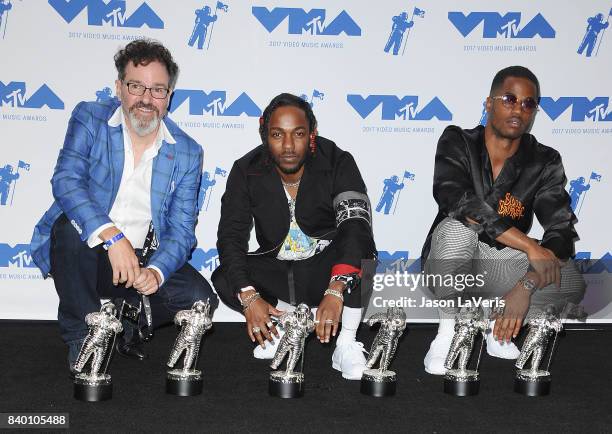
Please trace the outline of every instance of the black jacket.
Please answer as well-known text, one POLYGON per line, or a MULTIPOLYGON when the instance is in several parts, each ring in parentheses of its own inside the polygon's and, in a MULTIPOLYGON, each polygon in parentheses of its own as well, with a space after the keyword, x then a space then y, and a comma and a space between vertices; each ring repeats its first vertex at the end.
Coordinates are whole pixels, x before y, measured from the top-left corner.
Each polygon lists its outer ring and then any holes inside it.
MULTIPOLYGON (((340 149, 332 142, 322 137, 316 137, 317 150, 315 158, 308 156, 296 199, 296 220, 302 231, 310 237, 332 240, 339 255, 337 264, 346 264, 360 269, 362 259, 374 258, 376 248, 372 236, 370 206, 366 194, 366 187, 352 155, 340 149), (347 193, 349 198, 364 198, 367 216, 353 214, 347 218, 339 216, 338 199, 345 198, 347 193)), ((222 199, 217 245, 221 267, 229 280, 234 292, 253 284, 248 277, 247 256, 250 231, 254 221, 256 237, 260 247, 253 253, 276 257, 289 230, 290 212, 280 176, 264 147, 260 145, 235 162, 230 172, 222 199)))
POLYGON ((564 188, 566 179, 560 155, 556 150, 538 143, 534 135, 524 134, 516 153, 506 161, 497 179, 493 183, 491 165, 484 141, 484 127, 480 126, 469 130, 463 130, 456 126, 448 126, 439 139, 435 159, 433 191, 434 197, 439 206, 439 211, 429 233, 422 252, 422 258, 426 259, 429 253, 431 236, 436 226, 447 216, 466 223, 466 216, 478 221, 480 225, 468 225, 479 232, 479 240, 499 249, 506 247, 494 240, 512 226, 527 234, 532 224, 534 212, 544 230, 541 244, 555 253, 558 258, 566 259, 573 255, 574 242, 578 237, 573 225, 575 217, 570 206, 570 198, 564 188))

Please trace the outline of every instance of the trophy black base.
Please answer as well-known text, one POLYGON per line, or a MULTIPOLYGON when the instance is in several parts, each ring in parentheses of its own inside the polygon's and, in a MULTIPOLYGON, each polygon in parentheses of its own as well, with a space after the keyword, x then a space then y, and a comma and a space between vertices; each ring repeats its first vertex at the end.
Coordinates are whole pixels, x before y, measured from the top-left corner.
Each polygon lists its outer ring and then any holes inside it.
POLYGON ((93 378, 87 376, 87 374, 76 374, 74 382, 74 398, 81 401, 90 402, 96 402, 108 400, 112 398, 112 383, 110 375, 106 374, 97 376, 93 378))
POLYGON ((477 372, 469 370, 462 371, 454 370, 449 370, 444 377, 444 392, 451 395, 460 397, 477 395, 479 392, 480 380, 477 372))
POLYGON ((179 396, 192 396, 201 395, 203 388, 203 382, 200 370, 184 371, 180 370, 176 370, 168 371, 166 379, 166 393, 169 394, 179 396))
POLYGON ((374 397, 383 397, 395 395, 397 382, 395 372, 391 371, 382 371, 373 369, 369 369, 364 371, 361 381, 360 390, 362 394, 374 397))
POLYGON ((302 373, 292 373, 288 375, 283 371, 273 371, 270 375, 268 391, 271 396, 287 399, 303 397, 304 392, 304 377, 302 373))
POLYGON ((515 378, 514 385, 514 391, 523 395, 536 397, 539 396, 545 396, 550 394, 551 382, 551 378, 549 373, 536 376, 531 376, 524 374, 522 374, 520 370, 515 378))

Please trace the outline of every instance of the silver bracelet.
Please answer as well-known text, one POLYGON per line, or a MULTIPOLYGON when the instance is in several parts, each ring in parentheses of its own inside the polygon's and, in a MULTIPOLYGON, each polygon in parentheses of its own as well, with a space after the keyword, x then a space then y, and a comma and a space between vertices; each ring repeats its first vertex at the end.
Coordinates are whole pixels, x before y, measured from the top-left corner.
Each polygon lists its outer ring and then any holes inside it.
POLYGON ((259 292, 255 292, 255 293, 250 295, 243 300, 241 299, 240 301, 242 305, 243 309, 243 312, 247 310, 253 302, 254 302, 258 299, 262 297, 261 296, 259 292))
POLYGON ((327 295, 331 295, 341 299, 342 302, 344 302, 344 299, 342 291, 337 290, 329 288, 324 292, 324 296, 327 295))

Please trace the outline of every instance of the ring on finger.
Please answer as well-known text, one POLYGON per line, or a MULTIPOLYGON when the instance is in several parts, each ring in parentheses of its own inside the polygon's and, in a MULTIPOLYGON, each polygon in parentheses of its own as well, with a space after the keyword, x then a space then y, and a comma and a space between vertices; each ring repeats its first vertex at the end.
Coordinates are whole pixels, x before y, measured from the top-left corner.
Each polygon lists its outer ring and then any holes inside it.
POLYGON ((335 321, 331 319, 327 319, 323 322, 326 324, 334 324, 335 321))
POLYGON ((256 334, 262 333, 261 332, 261 328, 257 326, 256 326, 252 328, 252 332, 256 334))

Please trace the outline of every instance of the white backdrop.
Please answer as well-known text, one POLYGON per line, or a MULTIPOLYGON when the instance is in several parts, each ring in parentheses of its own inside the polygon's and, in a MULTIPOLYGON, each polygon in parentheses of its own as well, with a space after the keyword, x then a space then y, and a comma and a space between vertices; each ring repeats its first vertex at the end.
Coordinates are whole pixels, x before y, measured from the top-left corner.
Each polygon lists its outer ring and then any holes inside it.
MULTIPOLYGON (((356 156, 374 206, 380 201, 385 180, 395 175, 406 185, 394 198, 390 213, 374 212, 375 237, 382 259, 417 257, 436 211, 431 191, 435 143, 445 127, 452 123, 468 128, 479 124, 493 74, 502 68, 516 63, 529 67, 539 77, 544 98, 532 132, 543 143, 561 151, 569 182, 583 177, 590 188, 577 197, 578 231, 581 237, 576 249, 580 257, 605 258, 587 271, 592 305, 597 305, 595 319, 609 321, 612 316, 607 278, 610 261, 609 203, 610 195, 612 119, 609 76, 612 63, 612 28, 592 35, 594 47, 589 56, 576 52, 586 36, 587 20, 599 13, 608 20, 611 6, 595 0, 577 2, 473 0, 460 7, 453 1, 280 1, 146 0, 1 0, 0 47, 0 171, 0 319, 56 319, 57 297, 51 280, 43 280, 28 253, 33 226, 52 202, 50 180, 71 111, 79 101, 108 97, 106 86, 114 94, 114 53, 132 39, 143 36, 160 40, 170 49, 181 69, 170 116, 205 148, 204 170, 214 179, 197 227, 199 243, 192 262, 207 278, 218 263, 215 247, 220 199, 226 185, 223 171, 229 170, 233 161, 258 144, 258 116, 273 96, 284 91, 307 96, 319 120, 319 132, 356 156), (203 49, 187 45, 194 29, 195 11, 208 4, 218 20, 208 26, 203 49), (393 17, 405 12, 415 23, 403 36, 398 55, 383 50, 390 37, 393 17)), ((215 320, 240 320, 239 316, 224 308, 218 309, 215 320)))

